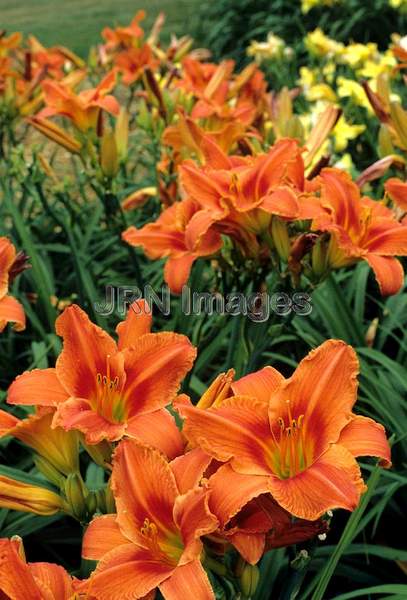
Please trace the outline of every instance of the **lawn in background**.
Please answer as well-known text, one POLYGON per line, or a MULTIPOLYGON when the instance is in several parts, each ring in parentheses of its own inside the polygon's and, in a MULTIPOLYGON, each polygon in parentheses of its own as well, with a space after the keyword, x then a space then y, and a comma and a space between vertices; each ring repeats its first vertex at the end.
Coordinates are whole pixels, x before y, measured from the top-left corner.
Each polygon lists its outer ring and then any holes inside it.
POLYGON ((46 46, 57 44, 65 45, 82 56, 86 56, 89 46, 100 41, 100 30, 106 26, 114 26, 118 24, 127 24, 137 10, 144 8, 148 15, 144 23, 145 28, 149 28, 160 11, 164 12, 167 17, 163 35, 164 39, 168 39, 170 34, 184 35, 193 30, 197 18, 198 8, 202 3, 196 0, 36 0, 0 0, 0 29, 4 29, 8 32, 15 31, 21 31, 25 34, 34 34, 46 46))

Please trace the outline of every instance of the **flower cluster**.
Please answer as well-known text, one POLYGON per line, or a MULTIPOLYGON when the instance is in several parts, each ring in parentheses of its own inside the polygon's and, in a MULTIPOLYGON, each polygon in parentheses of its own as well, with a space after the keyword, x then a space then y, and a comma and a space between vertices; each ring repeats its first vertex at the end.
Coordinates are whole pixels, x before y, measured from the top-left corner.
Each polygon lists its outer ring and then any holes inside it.
MULTIPOLYGON (((87 580, 74 581, 60 568, 50 564, 25 565, 19 540, 2 542, 0 591, 10 595, 17 585, 41 591, 47 577, 63 588, 67 599, 74 588, 81 597, 100 600, 130 596, 143 597, 158 588, 166 599, 179 598, 193 592, 194 598, 215 598, 207 573, 214 565, 227 571, 226 556, 232 551, 235 574, 240 560, 251 570, 267 549, 303 542, 327 530, 326 512, 339 507, 354 510, 365 487, 355 457, 370 455, 379 457, 385 467, 390 465, 390 450, 383 427, 371 419, 351 413, 357 396, 358 361, 354 350, 342 341, 328 340, 305 357, 289 380, 270 366, 236 380, 233 369, 218 376, 194 407, 186 395, 176 395, 181 382, 192 366, 196 351, 187 338, 170 332, 150 333, 151 313, 144 300, 131 305, 125 320, 117 326, 117 342, 91 321, 76 304, 64 310, 55 327, 64 344, 54 368, 33 370, 20 375, 9 388, 8 401, 11 405, 34 405, 37 412, 22 420, 2 410, 0 417, 0 434, 17 437, 35 453, 36 466, 47 482, 21 482, 10 476, 0 475, 0 506, 48 516, 63 511, 89 525, 83 540, 83 557, 99 562, 87 580), (107 472, 104 488, 89 491, 81 475, 79 459, 80 446, 107 472), (183 420, 182 431, 175 425, 174 410, 183 420)), ((246 582, 241 572, 241 586, 246 582)))
MULTIPOLYGON (((233 332, 226 314, 217 322, 203 319, 184 328, 178 313, 173 323, 154 321, 147 300, 133 300, 113 335, 94 302, 102 287, 120 275, 126 281, 168 283, 174 305, 188 280, 214 293, 313 290, 348 276, 358 263, 373 271, 372 288, 383 297, 397 294, 405 284, 402 257, 407 256, 407 114, 402 102, 407 55, 406 40, 395 35, 390 49, 381 52, 375 44, 339 43, 318 28, 304 36, 308 62, 296 72, 295 50, 271 32, 265 41, 252 41, 247 52, 251 62, 241 69, 230 59, 213 62, 205 49, 194 49, 191 37, 173 38, 167 46, 159 40, 165 17, 159 14, 149 34, 141 27, 145 11, 139 11, 128 26, 106 27, 86 63, 62 45, 46 48, 35 38, 0 32, 0 190, 5 209, 0 240, 0 332, 15 367, 0 415, 0 441, 29 455, 22 470, 0 465, 0 508, 51 518, 66 517, 83 526, 82 568, 73 575, 55 564, 26 562, 22 538, 0 539, 0 597, 16 600, 156 598, 157 589, 166 600, 215 600, 218 576, 238 598, 253 598, 260 575, 258 564, 269 550, 298 544, 309 548, 329 530, 332 509, 355 510, 366 488, 357 457, 373 457, 386 469, 392 464, 385 428, 372 418, 353 412, 358 393, 359 360, 354 349, 336 333, 307 338, 307 346, 286 361, 298 365, 289 377, 269 364, 280 365, 265 352, 274 324, 235 321, 233 332), (16 276, 27 268, 28 257, 17 246, 31 254, 32 272, 11 288, 16 276), (272 71, 287 74, 287 81, 271 90, 272 71), (213 340, 225 324, 225 335, 214 350, 213 340), (226 361, 213 360, 228 346, 226 361), (375 159, 364 160, 368 143, 375 159), (41 244, 34 236, 46 225, 41 244), (47 253, 59 255, 53 267, 47 253)), ((304 14, 318 5, 329 6, 341 0, 302 0, 304 14)), ((295 328, 284 340, 284 350, 300 336, 295 328)), ((375 335, 360 329, 362 343, 375 335)))

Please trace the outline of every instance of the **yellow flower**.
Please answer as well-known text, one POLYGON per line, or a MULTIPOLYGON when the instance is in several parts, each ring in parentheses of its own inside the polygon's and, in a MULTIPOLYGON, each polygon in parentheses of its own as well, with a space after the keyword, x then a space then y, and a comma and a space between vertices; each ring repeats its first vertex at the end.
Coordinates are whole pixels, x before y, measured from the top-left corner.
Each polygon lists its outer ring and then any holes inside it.
POLYGON ((397 9, 400 8, 407 8, 407 0, 389 0, 389 2, 390 6, 397 9))
POLYGON ((351 155, 348 153, 344 153, 341 157, 337 162, 335 162, 333 166, 336 168, 338 168, 348 172, 355 168, 354 167, 354 166, 351 155))
POLYGON ((317 79, 315 71, 306 66, 304 66, 299 68, 300 76, 298 80, 299 85, 306 90, 317 83, 317 79))
POLYGON ((336 41, 326 36, 320 28, 316 28, 313 32, 308 33, 305 38, 305 44, 309 52, 314 55, 319 56, 334 56, 338 55, 342 52, 344 47, 342 43, 336 41))
POLYGON ((287 47, 283 39, 275 35, 270 31, 265 42, 260 42, 253 40, 247 50, 247 56, 253 56, 258 63, 268 59, 285 56, 288 57, 292 54, 292 49, 287 47))
POLYGON ((302 0, 301 3, 301 11, 305 14, 309 12, 312 8, 319 5, 324 6, 332 6, 334 3, 340 1, 338 0, 302 0))
POLYGON ((380 59, 377 61, 368 59, 363 66, 356 71, 358 77, 369 80, 375 79, 383 73, 389 73, 396 64, 396 60, 392 54, 387 52, 384 54, 380 55, 380 59))
POLYGON ((341 55, 340 60, 354 68, 358 65, 370 59, 371 60, 377 53, 377 44, 373 43, 364 44, 358 43, 355 43, 347 45, 341 55))
POLYGON ((355 125, 350 124, 346 121, 344 116, 341 116, 333 131, 335 139, 335 150, 339 152, 343 151, 347 147, 349 140, 352 140, 356 138, 366 129, 365 125, 355 125))
POLYGON ((357 82, 353 80, 340 76, 337 80, 338 87, 337 88, 337 93, 340 98, 350 97, 356 105, 366 108, 370 113, 372 110, 362 86, 357 82))
POLYGON ((308 101, 313 102, 320 100, 324 100, 330 102, 336 102, 337 98, 335 93, 333 89, 329 85, 325 83, 318 83, 320 84, 313 85, 305 94, 308 101))
POLYGON ((335 62, 331 61, 326 64, 325 64, 322 69, 322 73, 323 73, 325 79, 330 83, 333 81, 336 70, 336 66, 335 62))

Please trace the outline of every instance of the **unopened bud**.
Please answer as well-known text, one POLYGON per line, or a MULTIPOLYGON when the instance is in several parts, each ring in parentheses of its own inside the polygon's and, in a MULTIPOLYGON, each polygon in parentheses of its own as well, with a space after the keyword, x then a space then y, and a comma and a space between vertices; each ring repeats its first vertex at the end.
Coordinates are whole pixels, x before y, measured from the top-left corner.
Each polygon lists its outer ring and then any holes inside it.
POLYGON ((379 157, 383 157, 394 154, 395 152, 389 128, 386 124, 381 124, 379 131, 378 140, 378 145, 379 157))
POLYGON ((246 563, 239 578, 239 581, 242 592, 247 598, 251 598, 256 591, 259 582, 260 574, 259 570, 257 566, 246 563))
POLYGON ((116 140, 114 133, 110 131, 105 131, 102 137, 100 153, 100 162, 102 170, 104 175, 109 178, 113 178, 117 173, 119 168, 118 153, 117 147, 116 140))
POLYGON ((366 345, 369 347, 372 347, 375 339, 378 327, 379 321, 377 317, 372 320, 372 321, 366 333, 365 338, 366 345))
POLYGON ((111 462, 112 448, 110 444, 105 440, 97 444, 91 445, 86 444, 84 436, 81 436, 81 443, 84 448, 89 455, 96 464, 104 468, 111 462))
POLYGON ((325 240, 320 238, 314 245, 312 251, 312 268, 313 272, 318 278, 323 276, 327 269, 327 252, 325 240))
POLYGON ((72 473, 66 478, 64 486, 64 491, 71 514, 80 521, 83 521, 86 516, 87 508, 86 503, 86 499, 88 492, 80 476, 76 473, 72 473))
POLYGON ((34 458, 34 462, 39 472, 50 482, 54 484, 59 488, 63 483, 64 477, 47 459, 39 455, 34 458))
POLYGON ((120 111, 116 122, 115 133, 115 138, 118 156, 120 161, 124 161, 127 157, 128 145, 129 123, 129 113, 123 106, 120 111))
POLYGON ((272 221, 271 232, 273 241, 276 249, 280 258, 287 263, 290 252, 290 239, 288 233, 287 224, 283 221, 277 217, 273 217, 272 221))

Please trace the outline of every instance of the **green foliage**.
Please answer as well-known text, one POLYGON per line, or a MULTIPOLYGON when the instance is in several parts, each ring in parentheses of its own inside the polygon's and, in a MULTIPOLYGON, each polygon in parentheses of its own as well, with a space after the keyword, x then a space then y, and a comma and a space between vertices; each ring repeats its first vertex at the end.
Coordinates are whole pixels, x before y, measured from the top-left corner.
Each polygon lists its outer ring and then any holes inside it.
POLYGON ((202 7, 202 18, 198 24, 197 36, 207 47, 211 48, 215 59, 230 57, 241 63, 247 61, 245 54, 248 44, 254 39, 262 41, 270 31, 284 39, 286 43, 300 53, 304 51, 303 40, 305 33, 319 26, 328 35, 340 41, 377 42, 382 50, 386 47, 392 33, 406 31, 407 15, 390 7, 387 0, 343 0, 331 6, 317 6, 305 15, 301 11, 301 4, 299 0, 219 0, 211 3, 205 3, 202 7))

